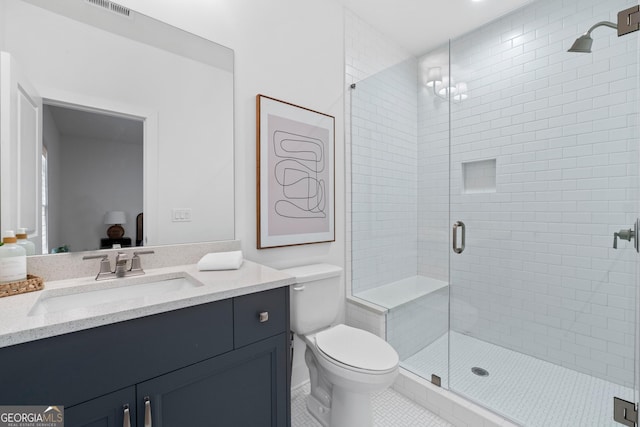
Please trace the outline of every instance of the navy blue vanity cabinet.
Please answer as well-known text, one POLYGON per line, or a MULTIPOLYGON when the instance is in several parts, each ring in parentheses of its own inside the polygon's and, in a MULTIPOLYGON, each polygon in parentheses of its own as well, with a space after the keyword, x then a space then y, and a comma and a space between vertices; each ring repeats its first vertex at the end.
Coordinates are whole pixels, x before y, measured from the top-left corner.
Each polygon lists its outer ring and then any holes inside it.
POLYGON ((114 392, 91 400, 82 404, 76 405, 70 408, 65 408, 65 425, 70 426, 99 427, 110 427, 135 426, 136 412, 136 406, 131 404, 136 401, 136 388, 132 386, 125 389, 114 392), (126 418, 129 424, 125 423, 126 418))
POLYGON ((286 376, 286 336, 275 336, 247 346, 224 355, 179 370, 138 385, 138 426, 145 426, 145 419, 151 418, 153 425, 172 426, 260 427, 277 426, 287 426, 287 411, 286 392, 283 388, 287 383, 279 379, 286 376))
POLYGON ((0 371, 0 404, 56 404, 65 406, 65 427, 123 426, 128 415, 132 427, 145 426, 145 417, 157 426, 170 427, 198 426, 269 427, 290 427, 290 381, 288 373, 290 360, 289 319, 289 288, 284 287, 85 330, 0 349, 0 366, 12 366, 16 369, 0 371))
POLYGON ((153 425, 168 427, 196 426, 237 427, 263 427, 290 426, 290 385, 288 372, 290 352, 288 333, 289 326, 288 287, 234 298, 234 351, 173 372, 137 385, 138 406, 137 410, 138 426, 143 426, 150 419, 153 425))

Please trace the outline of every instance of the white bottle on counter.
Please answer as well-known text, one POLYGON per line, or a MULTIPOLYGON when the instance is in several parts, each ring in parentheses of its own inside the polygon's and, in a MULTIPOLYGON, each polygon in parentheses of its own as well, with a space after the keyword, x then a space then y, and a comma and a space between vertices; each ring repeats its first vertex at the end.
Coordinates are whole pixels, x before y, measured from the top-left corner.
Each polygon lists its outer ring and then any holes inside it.
POLYGON ((12 230, 6 230, 3 239, 3 244, 0 248, 0 284, 19 281, 26 280, 26 253, 25 249, 17 244, 16 236, 12 230))
POLYGON ((35 255, 35 244, 27 239, 28 237, 26 228, 19 228, 16 234, 17 241, 17 245, 18 245, 24 248, 27 256, 35 255))

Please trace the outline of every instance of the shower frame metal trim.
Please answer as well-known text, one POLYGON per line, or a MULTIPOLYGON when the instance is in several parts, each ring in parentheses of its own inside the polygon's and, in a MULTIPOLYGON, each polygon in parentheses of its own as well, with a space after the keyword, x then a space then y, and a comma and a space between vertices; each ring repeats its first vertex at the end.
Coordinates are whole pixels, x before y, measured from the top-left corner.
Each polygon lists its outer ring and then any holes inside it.
POLYGON ((617 27, 618 32, 618 36, 621 36, 640 30, 640 6, 635 6, 618 12, 617 27))
POLYGON ((613 414, 614 421, 630 427, 633 427, 637 425, 638 417, 638 412, 636 404, 614 396, 614 400, 613 404, 614 408, 613 414))

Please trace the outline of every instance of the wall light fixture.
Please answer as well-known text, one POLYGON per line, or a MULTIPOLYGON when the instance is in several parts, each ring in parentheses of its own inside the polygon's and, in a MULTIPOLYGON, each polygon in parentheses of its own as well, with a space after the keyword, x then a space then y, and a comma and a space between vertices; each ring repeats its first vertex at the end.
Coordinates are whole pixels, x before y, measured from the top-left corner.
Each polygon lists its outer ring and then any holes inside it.
POLYGON ((441 67, 430 67, 427 71, 425 81, 425 85, 433 90, 434 95, 438 96, 439 98, 447 100, 450 98, 454 102, 460 102, 468 98, 468 88, 466 82, 460 82, 456 83, 452 77, 446 76, 442 76, 442 71, 441 67))

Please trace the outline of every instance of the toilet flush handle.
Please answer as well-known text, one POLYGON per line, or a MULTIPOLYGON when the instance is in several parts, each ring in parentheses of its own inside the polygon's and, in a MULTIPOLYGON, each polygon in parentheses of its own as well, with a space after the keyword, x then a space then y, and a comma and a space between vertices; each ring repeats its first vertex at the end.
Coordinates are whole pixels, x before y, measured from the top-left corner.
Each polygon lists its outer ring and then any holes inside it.
POLYGON ((295 285, 297 286, 293 286, 293 290, 296 291, 304 291, 305 289, 305 285, 295 285))

